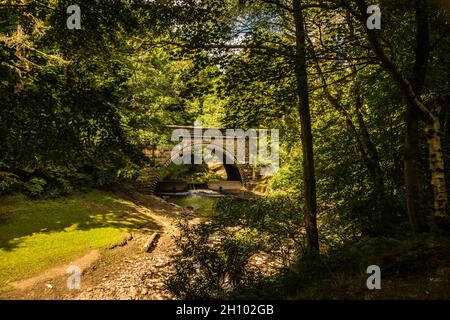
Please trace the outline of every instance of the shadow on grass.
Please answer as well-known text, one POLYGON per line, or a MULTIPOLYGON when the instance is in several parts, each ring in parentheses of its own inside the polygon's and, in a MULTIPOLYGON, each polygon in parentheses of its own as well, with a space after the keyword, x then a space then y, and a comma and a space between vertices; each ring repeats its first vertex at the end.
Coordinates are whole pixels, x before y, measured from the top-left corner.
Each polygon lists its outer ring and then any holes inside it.
POLYGON ((0 249, 10 251, 19 246, 25 238, 34 234, 48 234, 62 232, 68 232, 76 230, 88 230, 100 228, 111 228, 131 231, 135 230, 146 231, 159 230, 161 227, 147 215, 137 210, 138 206, 129 199, 125 200, 118 196, 100 192, 78 195, 63 199, 53 200, 43 200, 33 201, 21 196, 16 196, 0 201, 0 249))

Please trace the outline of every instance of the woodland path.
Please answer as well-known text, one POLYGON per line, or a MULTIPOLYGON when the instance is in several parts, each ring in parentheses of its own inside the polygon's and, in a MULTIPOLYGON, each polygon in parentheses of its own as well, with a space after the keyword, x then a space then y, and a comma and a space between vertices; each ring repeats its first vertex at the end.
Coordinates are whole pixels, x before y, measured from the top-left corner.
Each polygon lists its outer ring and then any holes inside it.
POLYGON ((66 265, 52 268, 32 278, 14 283, 15 290, 6 293, 0 296, 1 299, 79 299, 83 300, 124 299, 128 300, 149 299, 174 299, 166 288, 164 282, 173 271, 173 259, 176 259, 178 253, 173 238, 178 232, 177 223, 181 218, 186 217, 192 221, 197 221, 191 211, 165 201, 157 197, 134 194, 133 198, 140 212, 146 215, 160 227, 159 233, 160 237, 153 251, 145 253, 143 249, 152 234, 135 232, 132 235, 132 239, 128 241, 126 245, 110 249, 105 249, 100 252, 94 250, 66 265), (70 264, 77 265, 82 270, 81 283, 81 289, 67 289, 67 280, 68 276, 65 272, 70 264))

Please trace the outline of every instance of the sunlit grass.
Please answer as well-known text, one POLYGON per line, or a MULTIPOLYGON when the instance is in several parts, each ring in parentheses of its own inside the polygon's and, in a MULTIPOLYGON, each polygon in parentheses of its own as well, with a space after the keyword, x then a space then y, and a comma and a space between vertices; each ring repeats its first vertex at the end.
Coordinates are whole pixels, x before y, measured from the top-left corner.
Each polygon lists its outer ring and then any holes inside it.
POLYGON ((50 267, 69 262, 93 249, 104 248, 120 240, 128 230, 140 228, 156 228, 154 224, 148 217, 136 212, 134 204, 115 195, 98 191, 94 191, 86 194, 78 194, 65 199, 32 201, 23 196, 11 196, 0 199, 0 291, 7 289, 10 282, 30 277, 50 267))

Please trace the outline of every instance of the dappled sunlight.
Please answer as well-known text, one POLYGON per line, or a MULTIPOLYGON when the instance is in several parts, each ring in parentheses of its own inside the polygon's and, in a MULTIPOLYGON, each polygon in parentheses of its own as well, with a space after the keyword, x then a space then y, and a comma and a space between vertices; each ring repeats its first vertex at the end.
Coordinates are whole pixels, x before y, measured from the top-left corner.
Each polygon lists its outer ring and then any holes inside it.
POLYGON ((147 215, 143 214, 132 202, 116 198, 110 195, 102 198, 95 193, 93 194, 82 195, 78 200, 73 199, 53 201, 47 200, 36 201, 26 200, 19 203, 13 201, 8 205, 1 207, 2 215, 6 215, 6 221, 0 225, 0 248, 3 250, 9 250, 20 242, 20 239, 38 233, 50 233, 63 231, 68 232, 76 230, 85 230, 105 227, 109 227, 127 230, 140 229, 150 230, 159 228, 157 224, 147 215))
POLYGON ((2 217, 6 217, 0 224, 0 289, 12 281, 30 276, 48 267, 77 257, 92 249, 107 247, 123 238, 126 233, 135 230, 142 232, 161 229, 140 207, 131 202, 106 193, 93 192, 91 193, 78 195, 62 200, 47 200, 33 201, 23 198, 13 197, 2 201, 0 205, 0 212, 2 217))

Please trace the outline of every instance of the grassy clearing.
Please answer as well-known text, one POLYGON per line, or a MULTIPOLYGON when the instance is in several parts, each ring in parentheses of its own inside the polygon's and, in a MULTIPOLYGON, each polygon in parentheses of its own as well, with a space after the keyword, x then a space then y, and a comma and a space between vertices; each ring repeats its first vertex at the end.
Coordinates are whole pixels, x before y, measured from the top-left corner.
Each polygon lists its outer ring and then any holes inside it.
POLYGON ((94 191, 84 194, 77 194, 67 198, 52 200, 31 200, 21 195, 10 196, 0 199, 0 291, 6 290, 10 282, 30 277, 50 267, 68 262, 94 249, 106 247, 118 241, 129 231, 135 229, 154 229, 158 227, 147 216, 139 212, 133 202, 112 194, 98 191, 94 191))

